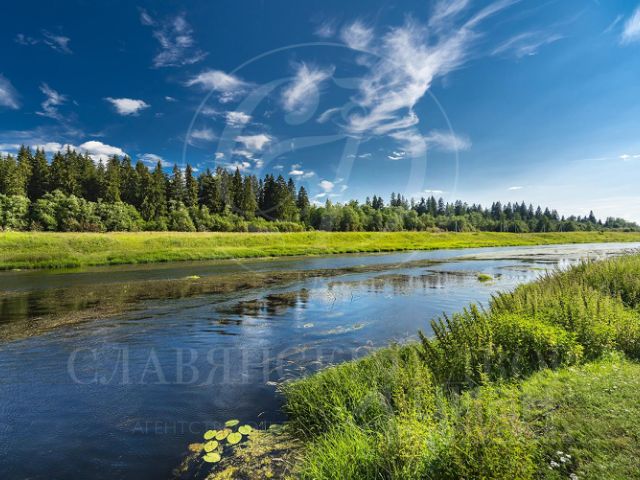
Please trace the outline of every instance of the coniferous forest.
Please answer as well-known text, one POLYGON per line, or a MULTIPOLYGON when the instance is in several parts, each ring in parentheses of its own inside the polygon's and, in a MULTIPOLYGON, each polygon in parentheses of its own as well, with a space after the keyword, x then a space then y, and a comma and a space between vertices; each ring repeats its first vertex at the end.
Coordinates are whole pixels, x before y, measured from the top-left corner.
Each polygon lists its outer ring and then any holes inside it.
POLYGON ((166 174, 160 162, 151 170, 143 162, 115 156, 97 163, 89 156, 70 149, 55 153, 49 161, 44 151, 22 146, 17 155, 0 156, 0 228, 8 230, 61 231, 256 231, 299 231, 312 229, 330 231, 461 231, 540 232, 610 230, 638 230, 638 225, 618 218, 596 219, 594 215, 565 217, 550 209, 524 203, 493 203, 490 208, 458 201, 450 203, 432 196, 415 199, 393 194, 388 203, 375 193, 363 203, 353 200, 346 203, 333 203, 328 199, 322 206, 314 204, 303 186, 297 187, 293 179, 269 174, 260 179, 253 175, 242 175, 240 171, 231 172, 222 167, 196 175, 191 166, 181 169, 174 165, 171 174, 166 174))

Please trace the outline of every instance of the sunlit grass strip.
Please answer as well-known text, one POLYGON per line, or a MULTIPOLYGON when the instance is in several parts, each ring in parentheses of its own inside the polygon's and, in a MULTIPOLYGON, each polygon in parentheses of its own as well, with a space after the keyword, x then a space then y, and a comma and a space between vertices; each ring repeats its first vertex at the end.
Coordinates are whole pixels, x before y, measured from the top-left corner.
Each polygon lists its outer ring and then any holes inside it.
POLYGON ((542 245, 572 243, 622 242, 640 241, 640 233, 606 232, 586 232, 519 234, 487 232, 461 233, 389 232, 310 232, 288 233, 193 233, 171 232, 82 233, 4 232, 0 234, 0 269, 63 268, 102 265, 128 264, 196 260, 272 257, 299 255, 320 255, 346 253, 469 248, 476 247, 542 245))

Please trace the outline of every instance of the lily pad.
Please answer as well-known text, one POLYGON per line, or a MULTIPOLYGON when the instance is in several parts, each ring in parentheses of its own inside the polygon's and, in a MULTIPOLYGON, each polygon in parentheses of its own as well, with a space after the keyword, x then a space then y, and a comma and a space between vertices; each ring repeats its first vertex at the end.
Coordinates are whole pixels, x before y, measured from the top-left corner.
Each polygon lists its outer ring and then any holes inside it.
POLYGON ((234 445, 238 443, 242 440, 242 434, 237 432, 236 432, 229 434, 227 438, 227 442, 232 445, 234 445))
POLYGON ((218 432, 215 430, 209 430, 205 432, 204 437, 205 440, 210 440, 214 438, 218 432))
POLYGON ((216 463, 220 461, 221 460, 221 456, 219 453, 215 452, 211 452, 206 454, 203 458, 204 461, 210 463, 216 463))
POLYGON ((226 427, 233 427, 239 424, 240 423, 239 420, 235 419, 231 419, 233 420, 228 420, 225 424, 226 427))
POLYGON ((249 435, 252 431, 252 427, 249 425, 243 425, 238 428, 238 432, 243 435, 249 435))
POLYGON ((219 441, 224 440, 231 432, 231 430, 229 429, 225 429, 217 432, 216 436, 215 434, 215 439, 219 441))
POLYGON ((218 441, 214 440, 212 440, 204 444, 204 450, 207 452, 211 452, 217 448, 219 444, 218 441))

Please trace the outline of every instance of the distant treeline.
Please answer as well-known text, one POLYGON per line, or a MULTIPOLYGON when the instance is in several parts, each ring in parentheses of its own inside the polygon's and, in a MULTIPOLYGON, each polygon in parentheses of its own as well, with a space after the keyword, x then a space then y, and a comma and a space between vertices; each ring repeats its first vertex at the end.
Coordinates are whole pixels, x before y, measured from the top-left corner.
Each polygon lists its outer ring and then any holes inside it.
POLYGON ((434 197, 407 200, 401 195, 392 194, 389 204, 375 194, 362 204, 355 200, 334 204, 328 199, 323 207, 312 204, 304 187, 297 188, 293 180, 268 174, 263 179, 219 168, 196 175, 190 165, 183 170, 174 165, 171 175, 166 174, 160 161, 152 171, 143 162, 115 156, 97 163, 89 156, 70 149, 54 154, 50 162, 43 150, 32 150, 23 146, 16 155, 0 156, 0 228, 7 230, 92 231, 168 230, 179 231, 299 231, 309 229, 333 231, 392 231, 411 230, 535 232, 607 230, 639 230, 637 225, 618 218, 609 218, 603 222, 592 215, 562 217, 554 210, 519 203, 503 205, 497 201, 489 208, 457 201, 451 204, 434 197))

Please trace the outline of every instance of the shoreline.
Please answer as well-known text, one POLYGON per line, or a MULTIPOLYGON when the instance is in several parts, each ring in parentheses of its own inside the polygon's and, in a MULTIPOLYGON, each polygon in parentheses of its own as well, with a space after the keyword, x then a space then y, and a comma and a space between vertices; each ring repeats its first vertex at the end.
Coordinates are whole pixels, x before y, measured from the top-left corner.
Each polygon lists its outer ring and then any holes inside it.
POLYGON ((314 256, 357 253, 375 253, 447 249, 598 243, 617 243, 640 242, 640 232, 578 232, 518 234, 514 233, 480 232, 459 233, 451 232, 434 233, 426 232, 309 232, 287 233, 241 233, 205 232, 199 233, 165 232, 79 233, 35 232, 2 232, 0 236, 0 270, 34 270, 76 268, 99 266, 147 264, 187 261, 245 259, 263 259, 292 256, 314 256))

